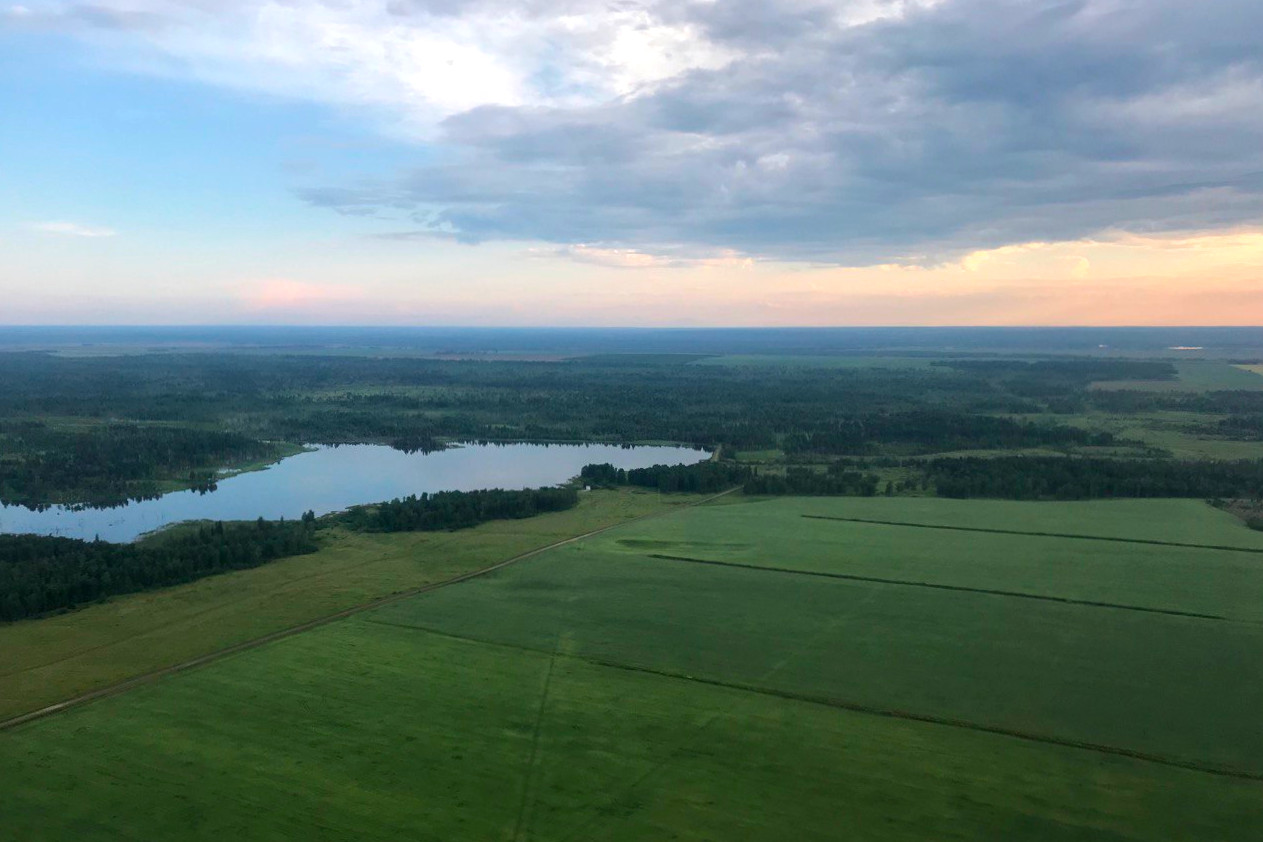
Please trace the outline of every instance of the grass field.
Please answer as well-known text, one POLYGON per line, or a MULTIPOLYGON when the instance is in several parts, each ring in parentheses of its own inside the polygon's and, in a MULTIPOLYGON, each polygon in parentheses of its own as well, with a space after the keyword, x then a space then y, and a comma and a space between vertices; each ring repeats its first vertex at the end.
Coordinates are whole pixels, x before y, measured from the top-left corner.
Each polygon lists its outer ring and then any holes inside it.
POLYGON ((1015 418, 1043 423, 1071 425, 1095 431, 1109 432, 1122 439, 1142 442, 1147 445, 1167 449, 1176 459, 1263 459, 1263 441, 1235 440, 1216 436, 1204 429, 1214 425, 1222 416, 1191 412, 1169 411, 1151 411, 1138 413, 1087 412, 1073 415, 1048 414, 1010 416, 1015 418))
MULTIPOLYGON (((1263 678, 1248 677, 1263 646, 1263 554, 1168 547, 1113 541, 1011 535, 806 519, 801 514, 903 513, 901 505, 852 507, 846 499, 778 500, 697 511, 618 531, 555 552, 511 572, 374 612, 373 619, 546 652, 567 634, 576 653, 595 660, 870 707, 891 708, 1071 740, 1113 745, 1192 761, 1263 770, 1263 734, 1251 725, 1263 704, 1263 678), (1143 611, 1016 597, 1012 593, 1150 609, 1143 611), (765 568, 846 574, 871 580, 795 575, 765 568), (680 559, 732 562, 766 569, 695 564, 680 559), (1181 616, 1183 612, 1222 616, 1222 621, 1181 616), (1005 591, 1005 595, 926 586, 1005 591)), ((973 519, 1014 529, 1073 525, 1075 517, 1041 518, 1035 503, 1026 517, 983 503, 963 504, 937 517, 950 520, 964 506, 983 507, 973 519)), ((1224 533, 1257 547, 1259 534, 1229 523, 1224 533)), ((1076 534, 1090 534, 1107 518, 1087 518, 1076 534)), ((1166 534, 1209 537, 1187 524, 1166 534)), ((938 501, 922 498, 907 521, 938 501)))
POLYGON ((515 555, 583 532, 692 501, 690 497, 664 497, 651 492, 599 492, 584 495, 577 509, 523 520, 500 521, 457 532, 388 534, 323 533, 320 552, 281 560, 257 568, 214 576, 186 585, 121 597, 63 615, 0 625, 0 720, 82 693, 340 611, 346 608, 484 567, 515 555))
POLYGON ((1200 360, 1185 360, 1175 363, 1178 374, 1177 379, 1172 381, 1104 381, 1093 384, 1094 388, 1110 390, 1174 391, 1263 390, 1263 376, 1250 367, 1234 365, 1226 361, 1204 359, 1200 360))
POLYGON ((1198 501, 1046 504, 924 499, 779 499, 709 505, 623 526, 487 576, 374 610, 0 735, 0 780, 8 838, 576 840, 689 839, 794 839, 1253 840, 1263 821, 1263 733, 1256 727, 1263 689, 1257 667, 1262 645, 1263 536, 1198 501), (1232 551, 1137 541, 1236 547, 1232 551))

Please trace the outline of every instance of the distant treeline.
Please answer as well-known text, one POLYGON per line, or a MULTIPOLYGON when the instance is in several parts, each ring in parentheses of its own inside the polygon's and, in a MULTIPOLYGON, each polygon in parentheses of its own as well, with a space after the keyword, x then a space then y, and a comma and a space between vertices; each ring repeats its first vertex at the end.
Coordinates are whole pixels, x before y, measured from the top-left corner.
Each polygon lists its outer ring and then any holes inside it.
POLYGON ((1037 424, 1000 417, 931 410, 920 410, 897 413, 883 413, 839 419, 822 425, 822 429, 791 434, 785 437, 782 449, 789 454, 806 452, 844 454, 879 453, 888 445, 896 445, 906 453, 928 453, 952 450, 1009 449, 1048 446, 1109 446, 1117 443, 1114 436, 1107 432, 1094 432, 1064 425, 1037 424))
POLYGON ((1090 403, 1096 408, 1112 412, 1133 413, 1161 410, 1168 410, 1210 414, 1232 414, 1257 415, 1263 412, 1263 391, 1228 390, 1191 393, 1167 391, 1116 390, 1094 390, 1089 393, 1090 403))
MULTIPOLYGON (((756 450, 782 451, 789 463, 818 464, 850 455, 869 461, 856 469, 881 468, 880 461, 953 451, 1052 448, 1073 452, 1105 445, 1137 445, 1066 425, 1024 422, 1004 416, 1076 412, 1093 408, 1122 413, 1169 409, 1215 415, 1199 421, 1207 435, 1254 439, 1263 411, 1263 392, 1099 391, 1088 386, 1106 380, 1170 380, 1176 373, 1170 362, 1079 357, 1033 361, 986 358, 936 360, 931 367, 882 362, 843 367, 766 359, 740 365, 691 365, 687 355, 615 355, 545 362, 268 354, 163 354, 73 359, 33 353, 0 353, 0 419, 49 418, 49 422, 0 421, 0 500, 35 505, 65 501, 108 504, 155 494, 172 481, 209 489, 216 467, 277 456, 269 442, 314 443, 376 442, 411 451, 437 449, 446 440, 529 441, 684 442, 734 453, 756 450)), ((687 472, 637 477, 636 484, 668 490, 712 491, 743 484, 752 477, 687 472)), ((862 488, 856 482, 759 474, 763 486, 802 484, 862 488)))
POLYGON ((875 475, 837 468, 833 464, 825 474, 802 468, 790 468, 782 475, 765 473, 751 478, 743 485, 746 494, 796 495, 874 496, 877 492, 879 480, 875 475))
POLYGON ((1169 381, 1177 379, 1178 373, 1173 364, 1163 361, 1144 361, 1109 358, 1073 358, 1031 361, 1004 359, 965 359, 937 361, 931 365, 950 367, 954 369, 1004 378, 1019 378, 1024 381, 1041 381, 1046 387, 1054 384, 1083 385, 1102 381, 1135 380, 1169 381))
POLYGON ((732 463, 706 461, 690 465, 656 465, 651 467, 627 470, 615 467, 609 463, 589 464, 581 470, 580 477, 583 482, 598 487, 633 486, 656 489, 663 492, 702 493, 714 493, 744 484, 753 474, 750 468, 732 463))
POLYGON ((1257 498, 1263 496, 1263 460, 1220 461, 1130 460, 1077 457, 1006 456, 991 458, 944 458, 931 460, 924 467, 939 496, 960 498, 975 497, 1064 500, 1121 497, 1257 498))
POLYGON ((174 533, 137 544, 122 544, 33 535, 0 535, 0 621, 11 621, 88 604, 110 596, 158 588, 192 581, 216 573, 254 567, 275 559, 315 551, 314 516, 310 512, 299 521, 239 523, 204 525, 182 528, 174 533))
POLYGON ((578 501, 578 490, 572 487, 507 490, 449 491, 409 496, 367 507, 358 507, 338 516, 338 521, 352 529, 381 532, 432 531, 468 528, 490 520, 525 518, 547 512, 561 511, 574 507, 578 501))
POLYGON ((1214 428, 1215 432, 1228 438, 1243 440, 1263 440, 1263 413, 1254 415, 1232 415, 1220 421, 1214 428))
POLYGON ((803 468, 790 468, 784 473, 759 473, 747 466, 724 462, 703 462, 691 465, 659 465, 643 469, 617 469, 608 464, 591 464, 582 469, 581 480, 595 486, 616 486, 627 485, 658 489, 664 492, 714 493, 739 486, 747 493, 767 495, 834 495, 871 496, 877 493, 878 477, 850 470, 842 463, 832 465, 823 473, 803 468))
POLYGON ((0 462, 0 501, 34 506, 57 501, 110 505, 152 496, 160 491, 155 481, 172 477, 186 478, 193 487, 212 488, 215 467, 267 459, 276 454, 276 447, 236 433, 164 425, 106 424, 87 431, 58 430, 35 420, 0 425, 0 449, 11 453, 0 462))
MULTIPOLYGON (((112 419, 123 418, 195 429, 230 429, 244 438, 222 443, 231 449, 270 440, 303 443, 378 442, 414 451, 436 448, 442 440, 671 441, 738 450, 769 449, 873 454, 889 444, 896 455, 916 450, 1088 443, 1080 432, 985 417, 1000 414, 1031 414, 1083 404, 1085 386, 1098 379, 1171 376, 1166 363, 1080 359, 1032 363, 997 360, 950 361, 934 368, 875 364, 850 368, 793 365, 697 366, 686 356, 631 355, 548 362, 472 361, 308 355, 173 354, 69 359, 39 354, 0 354, 0 418, 50 417, 83 419, 82 434, 108 438, 112 419), (916 440, 923 431, 939 436, 932 444, 916 440)), ((99 460, 108 491, 132 491, 126 482, 151 478, 148 465, 122 461, 99 460)), ((185 479, 189 471, 222 461, 213 449, 204 456, 154 464, 162 478, 185 479)), ((49 502, 79 488, 64 474, 37 501, 32 493, 23 502, 49 502)), ((0 441, 0 452, 25 457, 42 450, 33 443, 0 441)))

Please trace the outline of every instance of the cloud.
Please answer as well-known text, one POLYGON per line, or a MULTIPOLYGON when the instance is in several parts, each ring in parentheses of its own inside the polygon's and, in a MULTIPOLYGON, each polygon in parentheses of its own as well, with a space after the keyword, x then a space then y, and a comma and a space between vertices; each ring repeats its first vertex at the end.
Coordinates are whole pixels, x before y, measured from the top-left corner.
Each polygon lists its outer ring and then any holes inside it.
POLYGON ((701 36, 696 25, 687 19, 669 20, 650 3, 631 1, 596 5, 578 0, 471 0, 459 3, 430 0, 100 0, 52 4, 26 16, 28 25, 39 25, 81 36, 132 67, 163 74, 186 75, 204 82, 334 104, 367 107, 393 132, 415 137, 426 136, 443 117, 485 104, 515 106, 584 104, 630 94, 692 68, 720 68, 735 55, 701 36))
POLYGON ((599 5, 571 0, 267 0, 127 0, 102 0, 93 6, 70 5, 48 23, 121 48, 141 43, 171 71, 214 83, 363 108, 385 130, 426 140, 426 163, 381 182, 316 186, 299 193, 303 201, 340 212, 396 220, 471 242, 494 240, 546 241, 581 253, 703 255, 729 249, 760 258, 856 265, 880 262, 933 263, 1012 243, 1075 240, 1113 229, 1145 234, 1219 229, 1263 220, 1263 5, 1255 0, 1062 0, 1043 4, 1010 0, 858 0, 840 3, 809 0, 635 0, 599 5), (123 34, 120 19, 144 35, 123 34))
POLYGON ((252 281, 242 287, 239 294, 241 299, 249 308, 259 310, 292 310, 359 300, 365 296, 365 292, 361 287, 341 284, 316 284, 284 279, 266 279, 259 281, 252 281))
POLYGON ((721 250, 705 256, 662 253, 657 254, 629 248, 604 248, 587 244, 574 244, 551 249, 528 249, 529 256, 544 258, 559 257, 582 263, 617 269, 670 269, 693 268, 741 270, 753 268, 755 260, 732 250, 721 250))
POLYGON ((46 233, 87 238, 102 238, 116 236, 117 232, 112 229, 104 227, 83 225, 71 222, 61 221, 47 221, 49 222, 32 223, 29 227, 33 230, 46 233))
POLYGON ((578 262, 613 268, 642 269, 679 265, 675 261, 633 249, 612 249, 595 247, 583 244, 575 244, 548 252, 546 256, 559 256, 568 258, 578 262))
POLYGON ((390 231, 367 235, 371 239, 398 242, 434 241, 451 241, 464 242, 463 238, 451 232, 429 229, 390 231))

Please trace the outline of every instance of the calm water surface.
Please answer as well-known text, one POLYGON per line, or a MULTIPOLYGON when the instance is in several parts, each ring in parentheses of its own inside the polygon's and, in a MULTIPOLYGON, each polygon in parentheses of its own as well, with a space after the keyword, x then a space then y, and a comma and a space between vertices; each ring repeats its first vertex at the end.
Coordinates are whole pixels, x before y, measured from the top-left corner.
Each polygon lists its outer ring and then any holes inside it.
POLYGON ((694 463, 709 458, 706 452, 689 448, 652 446, 627 448, 609 445, 507 445, 465 445, 438 452, 409 454, 379 445, 347 445, 317 448, 285 459, 266 470, 242 474, 220 481, 215 492, 182 491, 109 509, 75 509, 57 505, 40 512, 20 506, 0 504, 0 531, 126 542, 163 526, 187 520, 239 520, 297 518, 310 509, 320 515, 358 505, 427 492, 492 488, 517 489, 556 485, 576 476, 585 464, 607 462, 626 469, 662 464, 694 463))

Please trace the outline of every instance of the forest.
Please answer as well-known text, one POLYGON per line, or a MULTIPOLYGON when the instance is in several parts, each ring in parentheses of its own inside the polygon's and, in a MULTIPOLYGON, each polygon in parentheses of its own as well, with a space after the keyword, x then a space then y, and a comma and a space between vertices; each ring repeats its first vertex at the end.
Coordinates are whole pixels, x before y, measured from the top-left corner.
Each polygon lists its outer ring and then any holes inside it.
POLYGON ((740 487, 747 494, 772 495, 839 495, 872 496, 878 492, 879 478, 874 474, 850 470, 848 462, 840 461, 829 465, 825 472, 792 467, 784 472, 759 472, 758 468, 723 461, 671 466, 661 465, 640 469, 617 469, 608 464, 595 464, 584 466, 580 480, 595 487, 639 486, 669 493, 715 493, 740 487))
POLYGON ((846 469, 840 465, 831 465, 825 474, 803 468, 790 468, 783 474, 765 473, 752 477, 743 485, 746 494, 784 495, 817 495, 873 496, 878 493, 879 479, 876 475, 846 469))
POLYGON ((636 486, 671 493, 715 493, 742 485, 754 474, 751 468, 733 463, 708 461, 690 465, 657 465, 647 468, 624 470, 607 463, 585 465, 581 471, 580 480, 594 487, 636 486))
POLYGON ((278 558, 316 551, 314 514, 309 513, 298 521, 199 524, 175 528, 174 532, 129 545, 45 536, 0 534, 0 621, 11 621, 81 606, 107 597, 188 582, 217 573, 254 567, 278 558))
POLYGON ((945 458, 928 461, 926 472, 940 496, 957 498, 982 497, 1027 500, 1069 500, 1120 497, 1258 498, 1263 487, 1263 460, 1218 461, 1128 460, 1082 457, 1068 458, 1021 456, 1004 456, 989 458, 945 458))
POLYGON ((408 496, 370 506, 357 507, 343 514, 331 516, 330 521, 355 529, 378 532, 395 532, 449 530, 469 528, 490 520, 527 518, 541 513, 567 510, 578 504, 578 490, 571 486, 520 490, 491 489, 466 492, 448 491, 408 496))
POLYGON ((887 454, 897 452, 920 454, 956 450, 1083 446, 1106 447, 1121 444, 1112 433, 1094 431, 1063 425, 1041 424, 1007 418, 936 410, 916 410, 837 418, 822 429, 784 434, 781 447, 788 453, 849 454, 887 454))
MULTIPOLYGON (((713 494, 737 487, 756 495, 899 495, 1067 500, 1113 497, 1189 497, 1246 501, 1263 498, 1263 460, 1174 458, 1161 445, 1079 422, 1087 411, 1129 418, 1157 412, 1190 413, 1189 433, 1235 443, 1263 440, 1263 390, 1164 390, 1177 370, 1167 361, 1063 357, 1042 360, 983 357, 865 360, 847 365, 799 364, 790 356, 737 365, 705 365, 705 354, 612 354, 542 362, 283 354, 171 353, 70 359, 44 353, 0 353, 0 502, 38 507, 60 502, 106 506, 183 487, 213 492, 219 470, 266 462, 308 443, 380 443, 411 452, 437 451, 453 441, 670 442, 712 449, 716 457, 694 465, 621 470, 604 463, 583 468, 580 484, 713 494), (1102 390, 1093 385, 1108 381, 1153 382, 1152 390, 1102 390)), ((123 545, 29 536, 0 537, 0 619, 10 620, 71 607, 120 593, 173 584, 315 548, 319 541, 314 520, 296 523, 216 524, 123 545)), ((575 506, 579 491, 567 488, 444 492, 397 499, 320 519, 321 524, 372 532, 461 529, 494 519, 525 517, 575 506)))
POLYGON ((1231 415, 1219 421, 1213 428, 1215 432, 1229 438, 1251 441, 1263 441, 1263 414, 1253 414, 1251 415, 1231 415))
POLYGON ((921 366, 806 367, 794 365, 702 366, 690 355, 611 355, 550 362, 225 354, 170 354, 71 359, 36 353, 0 353, 0 452, 6 501, 35 505, 70 500, 106 504, 152 493, 159 478, 194 488, 208 481, 212 469, 269 458, 279 445, 373 442, 410 450, 434 450, 447 441, 538 441, 673 442, 731 451, 777 449, 803 457, 847 455, 874 457, 925 454, 944 450, 1049 447, 1069 450, 1122 444, 1110 434, 1052 422, 1019 421, 1005 416, 1066 411, 1096 399, 1085 387, 1098 378, 1170 378, 1170 363, 1090 359, 1027 363, 1003 360, 940 360, 921 366))
POLYGON ((208 491, 214 488, 217 467, 272 460, 281 455, 279 447, 238 433, 177 426, 108 422, 90 429, 59 430, 40 420, 26 420, 0 424, 0 454, 7 450, 7 458, 0 459, 0 501, 35 506, 60 502, 111 505, 156 496, 165 490, 160 481, 184 477, 188 486, 208 491))

